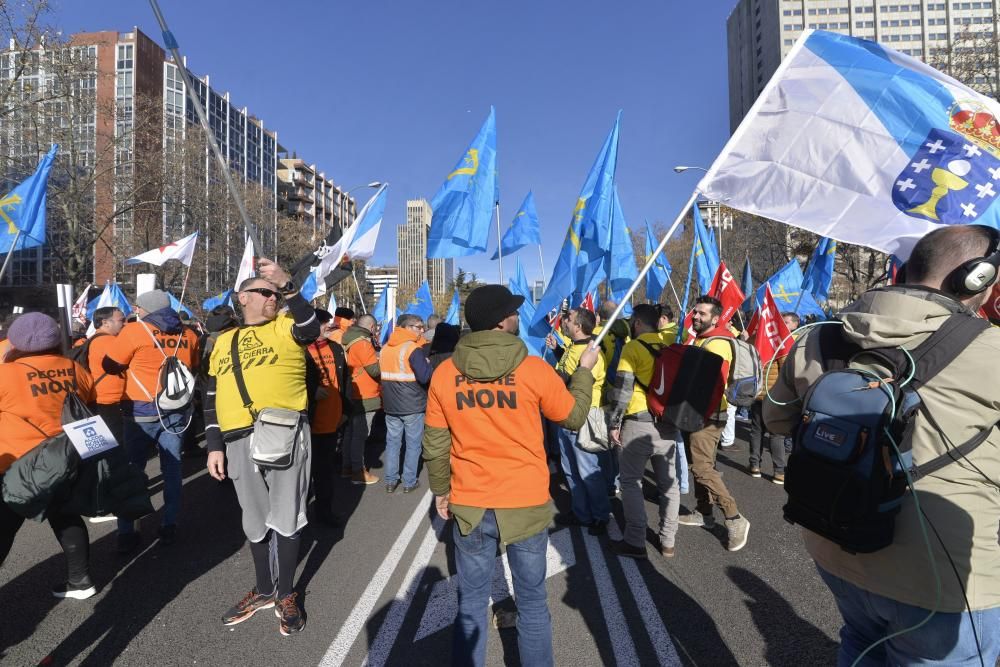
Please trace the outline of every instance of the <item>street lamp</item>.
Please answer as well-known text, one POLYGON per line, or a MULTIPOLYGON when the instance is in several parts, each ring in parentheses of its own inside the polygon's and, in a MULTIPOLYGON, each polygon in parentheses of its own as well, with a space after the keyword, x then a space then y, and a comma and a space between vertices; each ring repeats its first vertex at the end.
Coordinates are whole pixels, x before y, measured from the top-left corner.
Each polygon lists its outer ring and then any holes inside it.
MULTIPOLYGON (((708 169, 703 167, 695 166, 678 165, 673 167, 673 171, 679 174, 691 170, 696 170, 708 173, 708 169)), ((722 242, 723 222, 721 216, 721 207, 719 207, 719 217, 718 224, 719 228, 718 241, 720 258, 721 257, 722 247, 722 242)), ((722 201, 728 201, 728 199, 722 201)))
POLYGON ((689 166, 679 165, 672 168, 677 173, 682 173, 688 170, 694 169, 695 170, 699 170, 707 173, 708 171, 706 168, 694 166, 689 166))

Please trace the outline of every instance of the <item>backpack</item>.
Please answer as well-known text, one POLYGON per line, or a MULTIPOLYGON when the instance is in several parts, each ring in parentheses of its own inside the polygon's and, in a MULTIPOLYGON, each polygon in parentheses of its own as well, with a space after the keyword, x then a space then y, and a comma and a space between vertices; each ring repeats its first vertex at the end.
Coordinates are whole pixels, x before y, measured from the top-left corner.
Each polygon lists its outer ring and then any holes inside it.
MULTIPOLYGON (((158 381, 159 389, 155 396, 144 386, 135 374, 130 371, 130 375, 143 392, 156 407, 161 426, 163 423, 161 411, 169 412, 184 409, 194 402, 196 380, 188 367, 176 357, 181 346, 176 347, 173 354, 167 355, 163 348, 144 322, 138 320, 163 356, 159 372, 158 381)), ((189 416, 187 423, 182 430, 176 432, 164 426, 167 430, 176 435, 184 433, 190 425, 192 415, 189 416)))
POLYGON ((705 340, 703 346, 714 340, 727 340, 733 347, 733 358, 730 363, 726 391, 726 399, 729 404, 739 407, 747 407, 751 406, 764 383, 759 353, 754 345, 746 340, 721 336, 711 336, 705 340))
POLYGON ((636 378, 636 382, 646 393, 648 411, 655 420, 668 422, 684 432, 695 432, 701 430, 718 410, 723 393, 721 374, 723 358, 702 348, 676 343, 659 349, 648 342, 636 339, 654 356, 653 373, 648 387, 636 378), (709 377, 716 381, 708 382, 709 377))
POLYGON ((793 435, 793 448, 784 474, 788 501, 783 509, 785 519, 836 543, 849 553, 872 553, 892 544, 895 516, 899 513, 907 485, 906 472, 912 480, 940 469, 981 444, 993 428, 987 428, 957 448, 920 465, 913 464, 911 439, 917 415, 923 413, 938 431, 937 424, 924 407, 918 390, 952 362, 990 323, 966 312, 951 315, 938 330, 911 351, 895 348, 863 349, 843 338, 841 327, 823 325, 817 333, 825 372, 810 386, 803 400, 801 421, 793 435), (866 366, 874 365, 884 376, 852 366, 862 360, 866 366))

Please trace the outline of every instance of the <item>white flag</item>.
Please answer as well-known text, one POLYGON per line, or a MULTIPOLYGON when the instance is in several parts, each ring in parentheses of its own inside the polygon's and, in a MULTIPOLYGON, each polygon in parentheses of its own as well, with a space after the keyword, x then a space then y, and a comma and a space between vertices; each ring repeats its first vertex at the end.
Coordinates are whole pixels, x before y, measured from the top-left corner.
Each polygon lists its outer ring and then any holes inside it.
POLYGON ((148 263, 161 266, 168 260, 175 259, 190 267, 196 249, 198 233, 197 231, 192 234, 179 240, 151 250, 126 260, 126 264, 148 263))
POLYGON ((234 288, 234 292, 238 291, 243 281, 255 275, 254 266, 254 259, 253 244, 251 240, 247 237, 244 251, 241 260, 234 288))
POLYGON ((87 309, 89 290, 91 288, 91 284, 89 282, 73 305, 71 313, 72 314, 72 318, 82 324, 87 322, 87 309))
POLYGON ((319 264, 312 269, 317 275, 318 296, 325 294, 325 278, 347 257, 352 260, 357 259, 367 259, 373 256, 376 242, 385 210, 387 197, 386 190, 388 183, 383 183, 358 214, 354 223, 344 231, 343 236, 332 247, 326 248, 319 264))

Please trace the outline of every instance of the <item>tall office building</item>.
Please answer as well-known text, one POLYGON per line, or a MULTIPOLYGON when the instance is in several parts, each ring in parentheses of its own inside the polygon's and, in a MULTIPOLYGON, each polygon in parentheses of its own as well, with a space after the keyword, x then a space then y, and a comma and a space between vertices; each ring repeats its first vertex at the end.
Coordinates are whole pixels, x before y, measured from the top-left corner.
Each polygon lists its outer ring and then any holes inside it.
MULTIPOLYGON (((897 51, 925 60, 936 52, 948 51, 968 32, 991 38, 996 34, 998 19, 996 3, 988 0, 935 2, 924 0, 899 3, 882 0, 740 0, 727 19, 728 61, 731 132, 735 130, 802 31, 810 28, 842 33, 882 43, 897 51)), ((989 84, 982 73, 965 83, 975 87, 989 84)), ((999 85, 995 71, 992 75, 994 89, 999 85)))
POLYGON ((431 223, 432 210, 426 199, 407 200, 406 211, 406 224, 397 227, 398 279, 400 287, 415 287, 427 280, 432 294, 443 294, 454 279, 454 259, 427 259, 427 233, 431 223))

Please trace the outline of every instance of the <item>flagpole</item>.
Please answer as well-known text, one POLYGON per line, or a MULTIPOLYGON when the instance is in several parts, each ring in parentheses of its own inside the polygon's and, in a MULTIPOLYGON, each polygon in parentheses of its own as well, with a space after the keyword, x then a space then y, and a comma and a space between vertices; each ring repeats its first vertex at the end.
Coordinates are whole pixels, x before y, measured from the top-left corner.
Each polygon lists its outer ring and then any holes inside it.
POLYGON ((353 264, 352 265, 352 277, 355 283, 359 298, 359 302, 362 310, 364 314, 368 314, 366 308, 360 287, 359 282, 354 271, 353 264))
POLYGON ((668 241, 676 229, 681 225, 688 211, 695 202, 699 193, 695 190, 653 252, 647 259, 644 265, 613 313, 607 321, 592 345, 596 348, 611 329, 613 323, 620 315, 626 304, 654 264, 657 257, 663 252, 668 241))
POLYGON ((668 282, 674 295, 679 309, 677 313, 680 313, 683 307, 680 299, 672 280, 672 276, 668 273, 668 282))
POLYGON ((179 305, 183 306, 183 300, 185 295, 189 277, 190 276, 191 268, 193 261, 189 265, 188 263, 187 267, 180 297, 178 300, 179 305))
POLYGON ((544 289, 546 275, 545 270, 542 249, 541 245, 539 243, 538 249, 541 272, 541 277, 543 284, 544 289))
POLYGON ((499 282, 502 286, 504 284, 503 265, 502 237, 501 230, 500 210, 499 201, 495 202, 496 221, 498 236, 498 247, 499 269, 499 274, 500 278, 499 282))
POLYGON ((0 281, 2 281, 7 269, 18 242, 22 234, 22 230, 18 229, 11 247, 0 269, 0 281))

